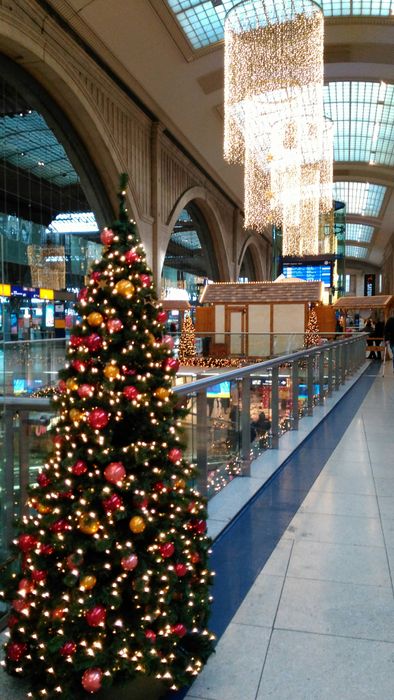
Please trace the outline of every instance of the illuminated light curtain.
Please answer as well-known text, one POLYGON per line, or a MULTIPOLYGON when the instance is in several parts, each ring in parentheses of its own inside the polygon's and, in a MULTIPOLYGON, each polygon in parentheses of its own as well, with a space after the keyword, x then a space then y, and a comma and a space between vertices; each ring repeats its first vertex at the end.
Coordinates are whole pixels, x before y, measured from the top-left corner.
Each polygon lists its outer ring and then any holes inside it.
POLYGON ((28 261, 31 272, 32 287, 47 288, 57 290, 65 289, 66 285, 66 265, 65 250, 63 246, 58 246, 46 245, 42 246, 36 245, 28 245, 27 250, 28 261))
POLYGON ((225 158, 230 162, 245 163, 245 225, 262 232, 269 224, 283 225, 284 247, 303 249, 305 254, 315 252, 318 238, 318 222, 314 213, 319 211, 321 192, 327 199, 329 170, 325 143, 325 123, 323 111, 323 15, 320 7, 310 0, 295 0, 291 3, 272 0, 244 0, 229 11, 225 21, 225 127, 224 150, 225 158), (295 239, 304 233, 302 223, 305 219, 305 211, 312 215, 313 233, 308 229, 303 242, 296 245, 295 239), (313 165, 313 176, 304 167, 313 165), (286 244, 287 234, 291 240, 286 244))

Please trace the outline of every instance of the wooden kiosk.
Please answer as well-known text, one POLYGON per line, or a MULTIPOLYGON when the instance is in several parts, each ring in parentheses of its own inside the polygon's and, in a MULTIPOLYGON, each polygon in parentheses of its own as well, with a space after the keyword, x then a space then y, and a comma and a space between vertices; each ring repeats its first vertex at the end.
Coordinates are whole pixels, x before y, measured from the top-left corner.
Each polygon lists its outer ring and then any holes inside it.
POLYGON ((237 355, 260 358, 289 353, 303 345, 298 334, 304 334, 309 315, 310 303, 318 307, 322 304, 324 287, 322 282, 306 282, 298 280, 273 282, 227 283, 212 283, 204 287, 200 299, 204 306, 196 308, 196 331, 200 333, 211 334, 210 354, 214 356, 237 355))

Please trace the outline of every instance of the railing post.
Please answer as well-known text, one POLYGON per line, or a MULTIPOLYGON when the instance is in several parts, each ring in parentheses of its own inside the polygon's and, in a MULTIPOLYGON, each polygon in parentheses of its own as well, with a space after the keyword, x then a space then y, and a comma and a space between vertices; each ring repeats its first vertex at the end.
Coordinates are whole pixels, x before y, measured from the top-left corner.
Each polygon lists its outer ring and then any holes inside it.
POLYGON ((242 474, 244 476, 250 476, 250 471, 251 457, 250 453, 251 447, 251 429, 250 424, 251 420, 250 415, 250 377, 249 376, 242 378, 241 387, 241 403, 242 407, 241 418, 241 446, 242 474))
POLYGON ((292 417, 291 430, 298 430, 299 422, 298 398, 299 390, 299 367, 298 360, 293 360, 291 369, 292 391, 292 417))
POLYGON ((278 382, 279 370, 278 366, 272 367, 271 374, 272 383, 271 388, 271 414, 272 418, 271 423, 271 446, 273 449, 277 449, 279 445, 279 391, 278 382))
POLYGON ((335 348, 335 375, 334 386, 335 390, 338 390, 340 385, 340 351, 341 349, 339 344, 335 348))
POLYGON ((196 485, 201 495, 206 496, 208 483, 207 474, 207 402, 206 389, 203 389, 197 392, 196 403, 197 416, 196 417, 196 443, 197 465, 198 474, 197 476, 196 485))
POLYGON ((19 410, 19 432, 18 437, 19 459, 19 480, 20 494, 19 511, 22 516, 25 511, 29 481, 29 427, 28 420, 29 416, 28 412, 24 410, 19 410))
POLYGON ((344 384, 346 380, 346 375, 347 359, 348 355, 347 351, 348 345, 346 341, 345 342, 341 347, 341 384, 344 384))
POLYGON ((13 523, 15 515, 14 510, 14 445, 13 424, 14 414, 12 409, 5 408, 4 413, 4 455, 5 459, 3 477, 3 494, 2 499, 3 503, 2 512, 2 531, 3 549, 7 550, 11 542, 13 534, 13 523))
POLYGON ((333 348, 331 347, 328 351, 328 385, 327 396, 331 396, 333 388, 333 348))
POLYGON ((315 355, 311 354, 307 356, 307 412, 308 416, 313 415, 313 384, 314 356, 315 355))
POLYGON ((322 405, 324 404, 324 350, 322 349, 319 354, 319 404, 322 405))

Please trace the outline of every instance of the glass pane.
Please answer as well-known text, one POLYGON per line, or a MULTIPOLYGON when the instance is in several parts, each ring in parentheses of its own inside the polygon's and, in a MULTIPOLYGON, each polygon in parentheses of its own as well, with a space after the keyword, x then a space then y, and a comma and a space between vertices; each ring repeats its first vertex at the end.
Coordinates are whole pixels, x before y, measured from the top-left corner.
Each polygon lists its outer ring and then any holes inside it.
POLYGON ((241 438, 241 395, 239 382, 222 382, 207 389, 208 451, 207 457, 208 465, 208 497, 212 497, 236 476, 241 475, 242 469, 240 456, 241 438))

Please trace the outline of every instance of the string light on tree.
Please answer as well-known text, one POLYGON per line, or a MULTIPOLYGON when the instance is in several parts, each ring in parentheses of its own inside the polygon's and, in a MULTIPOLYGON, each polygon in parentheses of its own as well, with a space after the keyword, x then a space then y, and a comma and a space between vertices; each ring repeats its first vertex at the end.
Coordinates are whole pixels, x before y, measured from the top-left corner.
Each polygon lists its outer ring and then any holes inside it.
POLYGON ((189 361, 196 356, 195 339, 195 329, 190 314, 186 312, 184 318, 180 339, 179 348, 179 360, 181 364, 189 364, 189 361))

